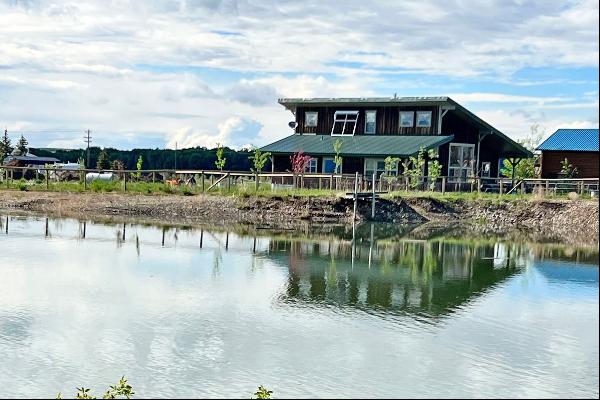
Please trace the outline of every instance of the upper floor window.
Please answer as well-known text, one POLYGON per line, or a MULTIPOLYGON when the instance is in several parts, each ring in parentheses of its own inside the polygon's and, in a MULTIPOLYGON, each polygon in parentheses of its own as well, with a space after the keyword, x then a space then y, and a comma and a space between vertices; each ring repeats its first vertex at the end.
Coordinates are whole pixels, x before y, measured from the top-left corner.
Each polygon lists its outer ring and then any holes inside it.
POLYGON ((305 112, 305 122, 304 126, 307 127, 317 127, 318 117, 318 112, 314 112, 310 111, 312 112, 305 112))
POLYGON ((401 111, 400 114, 400 127, 413 127, 414 125, 414 111, 401 111))
POLYGON ((355 133, 359 111, 336 111, 334 114, 334 119, 332 127, 331 135, 354 135, 355 133))
POLYGON ((430 111, 419 111, 417 112, 416 125, 418 127, 431 127, 432 116, 432 112, 430 111))
POLYGON ((367 134, 375 134, 376 130, 376 111, 372 110, 368 110, 370 111, 365 111, 365 124, 364 133, 367 134))

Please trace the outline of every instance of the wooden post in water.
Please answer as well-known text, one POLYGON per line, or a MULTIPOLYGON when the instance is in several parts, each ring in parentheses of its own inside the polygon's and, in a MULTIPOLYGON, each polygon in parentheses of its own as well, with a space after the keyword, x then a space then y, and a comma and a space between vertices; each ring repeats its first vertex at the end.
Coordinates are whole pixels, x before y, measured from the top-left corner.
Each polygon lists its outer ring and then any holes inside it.
POLYGON ((356 219, 357 208, 358 196, 358 172, 355 172, 354 192, 354 200, 353 217, 353 221, 357 220, 356 219))
POLYGON ((375 217, 375 205, 376 199, 375 201, 376 192, 375 188, 376 172, 373 173, 372 190, 372 195, 371 214, 371 219, 373 220, 375 217))

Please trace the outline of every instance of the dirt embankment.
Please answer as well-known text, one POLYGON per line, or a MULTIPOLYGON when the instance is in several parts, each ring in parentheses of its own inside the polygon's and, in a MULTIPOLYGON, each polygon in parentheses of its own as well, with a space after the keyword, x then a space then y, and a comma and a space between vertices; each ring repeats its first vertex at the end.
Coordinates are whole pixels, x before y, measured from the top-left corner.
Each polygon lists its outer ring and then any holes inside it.
MULTIPOLYGON (((180 196, 168 195, 144 195, 122 194, 32 192, 0 191, 0 211, 22 211, 81 218, 132 217, 143 220, 167 223, 199 223, 222 224, 238 223, 274 227, 293 227, 303 222, 340 224, 351 221, 353 210, 353 200, 343 198, 271 197, 257 197, 241 198, 213 195, 180 196)), ((442 201, 426 197, 392 200, 378 200, 375 221, 398 223, 468 224, 470 229, 479 230, 483 233, 523 233, 544 240, 550 240, 568 243, 598 243, 598 201, 492 201, 488 200, 442 201)), ((371 206, 370 201, 360 201, 357 216, 362 220, 370 220, 371 206)))

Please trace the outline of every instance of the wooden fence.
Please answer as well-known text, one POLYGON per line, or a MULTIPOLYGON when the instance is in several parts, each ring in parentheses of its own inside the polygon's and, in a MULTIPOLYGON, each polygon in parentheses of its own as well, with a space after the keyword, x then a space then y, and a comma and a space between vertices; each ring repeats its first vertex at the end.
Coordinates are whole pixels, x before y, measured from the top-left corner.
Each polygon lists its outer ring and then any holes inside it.
POLYGON ((128 184, 138 182, 149 182, 162 183, 175 186, 187 186, 203 192, 221 189, 233 189, 241 187, 255 188, 269 186, 273 191, 291 189, 316 189, 340 191, 354 191, 355 187, 361 192, 376 190, 380 192, 403 191, 464 192, 476 192, 505 194, 520 193, 539 193, 543 195, 558 195, 570 192, 598 196, 599 179, 526 179, 514 182, 507 178, 461 177, 430 177, 426 176, 416 177, 397 176, 390 177, 382 176, 376 177, 351 174, 336 174, 314 173, 295 174, 287 172, 283 173, 256 173, 243 171, 197 170, 111 170, 83 169, 73 170, 43 167, 20 167, 0 166, 0 180, 5 187, 10 187, 11 183, 24 178, 27 182, 36 181, 49 189, 52 183, 70 181, 79 182, 85 191, 91 182, 89 174, 98 173, 112 174, 112 179, 121 181, 123 190, 127 190, 128 184))

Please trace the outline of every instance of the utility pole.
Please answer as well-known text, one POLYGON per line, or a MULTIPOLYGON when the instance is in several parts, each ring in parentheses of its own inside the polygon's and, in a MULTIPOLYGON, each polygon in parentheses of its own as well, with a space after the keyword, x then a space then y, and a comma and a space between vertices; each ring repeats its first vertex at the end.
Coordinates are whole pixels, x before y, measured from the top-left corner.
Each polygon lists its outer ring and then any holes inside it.
POLYGON ((92 140, 91 136, 90 135, 90 130, 88 129, 86 133, 86 136, 84 136, 84 142, 87 143, 87 157, 86 168, 90 168, 90 143, 92 140))

